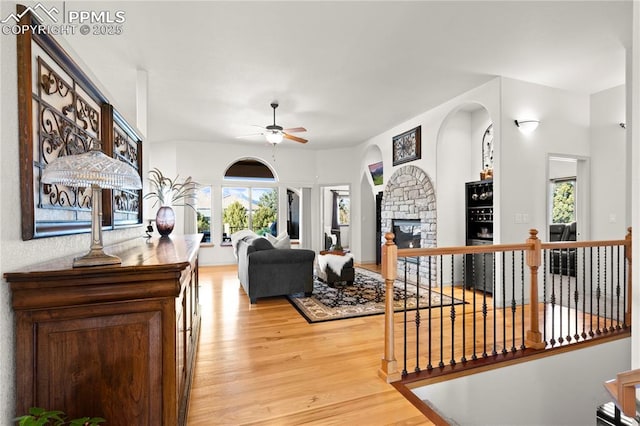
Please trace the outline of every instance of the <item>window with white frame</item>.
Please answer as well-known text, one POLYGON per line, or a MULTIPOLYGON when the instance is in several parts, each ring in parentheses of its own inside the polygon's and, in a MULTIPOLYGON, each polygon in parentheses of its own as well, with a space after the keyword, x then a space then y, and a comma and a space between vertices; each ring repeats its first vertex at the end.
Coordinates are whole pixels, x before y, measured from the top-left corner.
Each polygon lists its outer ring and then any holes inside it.
POLYGON ((200 186, 196 195, 196 206, 197 228, 197 232, 203 234, 202 242, 207 243, 211 242, 211 221, 212 213, 211 186, 200 186))

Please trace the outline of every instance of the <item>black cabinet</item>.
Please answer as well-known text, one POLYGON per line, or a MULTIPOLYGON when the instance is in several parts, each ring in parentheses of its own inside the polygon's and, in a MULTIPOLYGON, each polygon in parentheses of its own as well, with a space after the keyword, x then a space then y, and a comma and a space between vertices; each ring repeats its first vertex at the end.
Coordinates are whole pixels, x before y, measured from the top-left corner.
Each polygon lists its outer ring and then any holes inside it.
MULTIPOLYGON (((466 219, 466 245, 471 246, 493 244, 494 223, 493 194, 493 180, 484 180, 483 181, 471 182, 466 183, 465 197, 466 219)), ((492 293, 494 273, 494 253, 467 255, 465 261, 465 287, 484 291, 492 293)))

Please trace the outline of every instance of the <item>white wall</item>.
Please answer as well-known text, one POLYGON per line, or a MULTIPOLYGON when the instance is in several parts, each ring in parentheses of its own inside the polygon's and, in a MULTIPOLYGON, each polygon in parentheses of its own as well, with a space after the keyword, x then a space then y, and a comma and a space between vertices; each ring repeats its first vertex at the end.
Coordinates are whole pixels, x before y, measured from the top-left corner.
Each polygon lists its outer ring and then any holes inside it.
POLYGON ((437 245, 441 247, 466 245, 465 237, 465 183, 471 180, 471 174, 469 170, 471 147, 473 143, 471 135, 471 113, 466 111, 459 111, 448 118, 443 126, 437 148, 437 162, 441 165, 437 170, 437 176, 433 177, 437 183, 436 187, 437 235, 437 245))
MULTIPOLYGON (((222 186, 246 185, 245 182, 223 181, 225 170, 237 160, 244 158, 256 158, 269 165, 276 173, 278 191, 284 191, 288 188, 312 188, 313 201, 311 207, 312 235, 307 237, 312 241, 305 241, 305 246, 320 250, 320 238, 319 219, 314 216, 319 211, 318 190, 319 175, 343 183, 351 181, 351 171, 348 165, 351 150, 345 150, 333 160, 331 153, 321 153, 309 148, 313 145, 289 147, 284 143, 273 150, 271 146, 257 141, 208 142, 176 141, 159 144, 160 150, 153 143, 153 149, 147 152, 150 167, 162 167, 182 176, 191 176, 200 184, 212 186, 212 231, 211 240, 214 246, 202 248, 200 254, 200 265, 236 264, 231 247, 220 246, 222 235, 222 186)), ((181 224, 181 217, 184 213, 183 209, 177 209, 177 223, 181 224)), ((179 224, 173 232, 182 233, 183 229, 179 224)), ((264 183, 265 188, 275 184, 264 183)))
POLYGON ((522 242, 526 239, 530 228, 539 229, 541 237, 546 227, 546 199, 547 195, 546 162, 548 153, 565 154, 586 157, 590 156, 589 135, 589 96, 506 78, 502 78, 502 117, 500 149, 497 161, 497 172, 494 179, 499 181, 499 190, 493 189, 498 203, 501 243, 522 242), (520 132, 514 123, 514 119, 536 118, 540 120, 540 125, 533 133, 527 134, 520 132), (518 217, 522 217, 521 223, 516 223, 518 217))
POLYGON ((630 369, 631 338, 621 340, 522 363, 418 388, 412 391, 421 399, 434 406, 442 416, 460 425, 508 425, 515 426, 526 425, 537 426, 550 425, 579 426, 595 424, 595 413, 598 406, 612 400, 602 385, 606 381, 616 377, 616 373, 630 369))
POLYGON ((591 126, 590 130, 591 148, 591 223, 592 239, 600 240, 609 239, 622 239, 626 233, 625 215, 626 203, 626 139, 627 130, 619 126, 620 122, 625 122, 625 86, 621 86, 591 95, 591 126))
MULTIPOLYGON (((365 152, 370 147, 377 146, 381 153, 384 166, 385 185, 396 170, 405 165, 412 165, 420 168, 427 173, 435 187, 437 196, 436 205, 438 217, 438 245, 440 236, 458 235, 460 231, 460 220, 441 223, 442 216, 455 209, 458 215, 464 215, 464 199, 460 198, 461 205, 459 209, 453 206, 451 200, 457 196, 449 191, 464 191, 464 181, 473 179, 473 174, 467 174, 470 162, 470 141, 474 136, 475 121, 464 114, 452 120, 452 127, 442 125, 450 117, 456 117, 461 105, 476 103, 483 106, 488 112, 488 116, 495 117, 499 122, 499 86, 500 82, 498 78, 478 87, 396 126, 389 130, 368 140, 362 145, 361 152, 365 152), (391 145, 392 137, 419 125, 421 126, 421 159, 393 167, 391 145), (459 151, 457 155, 462 158, 462 173, 446 164, 441 165, 443 170, 437 170, 440 156, 453 157, 455 148, 459 151), (448 212, 439 210, 441 201, 448 212), (449 178, 456 180, 449 183, 449 178), (450 202, 445 201, 449 195, 450 202), (440 178, 442 171, 444 178, 440 178)), ((382 229, 383 234, 391 230, 382 229)), ((478 151, 482 146, 478 141, 478 151)), ((479 178, 479 165, 476 174, 479 178)), ((496 132, 496 139, 501 136, 496 132)), ((477 163, 480 164, 480 156, 477 163)))
POLYGON ((549 169, 548 173, 549 180, 556 179, 576 177, 577 173, 577 161, 574 159, 565 159, 557 157, 550 157, 548 164, 549 169))

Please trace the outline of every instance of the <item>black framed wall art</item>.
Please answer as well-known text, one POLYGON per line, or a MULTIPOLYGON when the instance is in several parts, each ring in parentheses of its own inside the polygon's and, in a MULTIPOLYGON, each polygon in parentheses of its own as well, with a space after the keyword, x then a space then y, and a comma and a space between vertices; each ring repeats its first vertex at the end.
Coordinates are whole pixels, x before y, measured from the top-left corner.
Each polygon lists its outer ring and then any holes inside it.
POLYGON ((408 131, 393 137, 392 142, 393 164, 394 166, 416 160, 421 158, 421 125, 408 131))

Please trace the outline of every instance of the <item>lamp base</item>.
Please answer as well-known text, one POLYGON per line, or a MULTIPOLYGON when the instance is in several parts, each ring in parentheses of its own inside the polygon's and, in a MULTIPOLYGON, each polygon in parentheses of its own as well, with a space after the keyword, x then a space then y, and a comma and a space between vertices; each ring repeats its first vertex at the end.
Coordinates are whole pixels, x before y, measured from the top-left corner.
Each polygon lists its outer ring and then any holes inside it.
POLYGON ((75 258, 73 264, 73 268, 80 267, 98 266, 111 265, 116 265, 121 264, 121 259, 116 256, 106 254, 102 249, 93 249, 83 256, 75 258))

